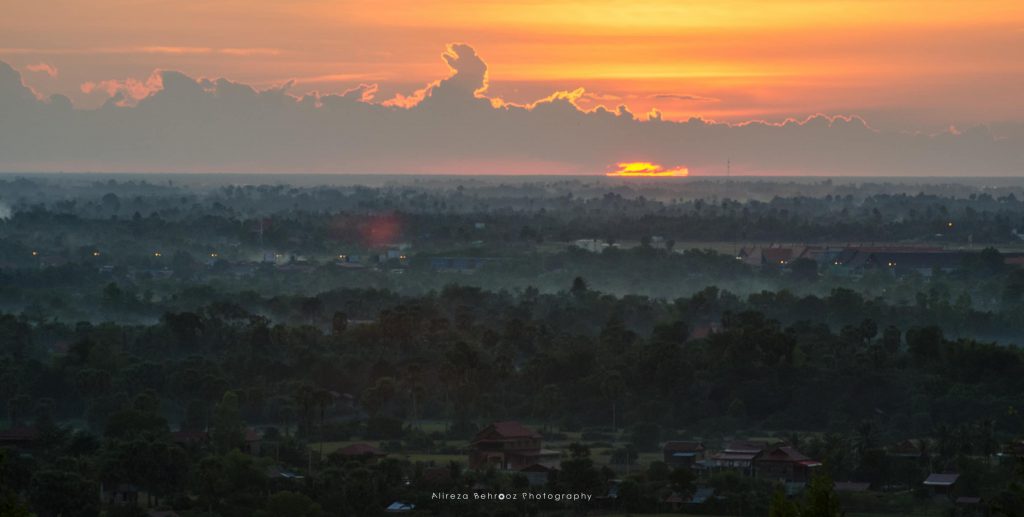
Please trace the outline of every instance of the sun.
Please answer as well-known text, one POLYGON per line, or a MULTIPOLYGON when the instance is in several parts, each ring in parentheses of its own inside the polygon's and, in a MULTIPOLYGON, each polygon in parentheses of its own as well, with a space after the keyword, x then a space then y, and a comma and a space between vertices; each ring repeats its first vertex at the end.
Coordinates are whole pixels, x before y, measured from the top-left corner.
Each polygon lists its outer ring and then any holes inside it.
POLYGON ((619 177, 685 177, 689 175, 688 169, 683 166, 679 166, 669 169, 659 164, 648 162, 620 162, 615 164, 616 170, 606 173, 606 176, 619 177))

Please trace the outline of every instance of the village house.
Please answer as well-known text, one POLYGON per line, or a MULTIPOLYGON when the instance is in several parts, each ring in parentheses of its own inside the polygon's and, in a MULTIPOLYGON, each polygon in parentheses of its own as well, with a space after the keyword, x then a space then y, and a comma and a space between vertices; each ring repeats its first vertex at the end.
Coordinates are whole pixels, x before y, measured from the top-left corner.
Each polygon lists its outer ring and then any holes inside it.
POLYGON ((539 464, 533 464, 519 470, 519 473, 524 475, 530 487, 541 487, 546 485, 552 473, 557 470, 554 468, 539 464))
POLYGON ((924 487, 928 489, 933 496, 952 496, 956 484, 959 478, 959 474, 953 473, 932 473, 922 483, 924 487))
POLYGON ((792 447, 782 446, 765 450, 758 454, 753 461, 756 477, 786 481, 805 482, 810 479, 814 470, 823 464, 809 458, 792 447))
MULTIPOLYGON (((175 443, 187 449, 194 449, 209 446, 211 439, 210 434, 206 431, 194 431, 180 430, 171 433, 171 440, 175 443)), ((262 437, 257 431, 251 428, 246 428, 243 432, 243 439, 240 451, 256 456, 261 454, 262 437)))
POLYGON ((190 448, 204 446, 209 442, 210 438, 208 433, 204 431, 192 431, 180 430, 171 433, 171 438, 173 442, 185 448, 190 448))
POLYGON ((707 468, 714 470, 735 470, 739 471, 745 475, 753 475, 753 470, 754 460, 768 445, 761 442, 753 442, 735 441, 727 444, 724 449, 711 455, 704 463, 707 468))
POLYGON ((669 467, 676 468, 684 467, 688 468, 692 468, 696 463, 705 459, 705 453, 706 449, 703 443, 692 441, 669 441, 664 444, 663 451, 663 460, 669 467))
POLYGON ((0 448, 10 448, 27 449, 35 445, 39 438, 39 433, 37 429, 33 427, 14 427, 0 432, 0 448))
POLYGON ((959 512, 959 515, 966 517, 980 517, 988 514, 985 502, 981 497, 975 496, 960 496, 955 499, 954 503, 959 512))
POLYGON ((702 339, 722 331, 721 323, 716 321, 711 322, 707 322, 697 323, 691 331, 688 338, 691 339, 702 339))
POLYGON ((782 247, 777 247, 773 245, 768 247, 756 246, 748 248, 744 247, 738 253, 736 258, 751 266, 768 268, 785 266, 792 260, 796 258, 794 248, 782 247))
POLYGON ((560 464, 560 452, 542 448, 542 435, 514 421, 493 423, 476 434, 470 445, 468 464, 471 469, 483 469, 491 467, 501 470, 519 471, 537 464, 549 468, 557 468, 560 464))
POLYGON ((1020 458, 1024 458, 1024 440, 1019 440, 1010 443, 1004 446, 1003 450, 999 455, 1009 457, 1016 459, 1020 458))
MULTIPOLYGON (((949 250, 934 246, 876 245, 849 245, 838 247, 812 245, 786 246, 771 244, 767 246, 754 245, 741 247, 736 254, 736 259, 751 266, 765 268, 785 268, 798 259, 814 260, 819 266, 841 275, 861 275, 869 271, 886 271, 895 275, 914 273, 928 277, 935 271, 950 271, 960 268, 972 252, 957 250, 949 250)), ((1024 256, 1018 253, 1005 253, 1003 262, 1009 265, 1024 265, 1024 256)))
POLYGON ((900 275, 914 272, 929 277, 934 270, 950 271, 959 268, 967 254, 959 251, 948 251, 938 247, 910 246, 854 246, 845 248, 827 263, 836 272, 855 275, 859 275, 871 270, 881 270, 900 275))
POLYGON ((259 456, 261 452, 262 438, 258 432, 250 428, 246 428, 243 434, 243 443, 242 452, 244 452, 255 456, 259 456))
POLYGON ((105 501, 107 505, 128 506, 138 506, 140 489, 136 485, 129 483, 122 483, 110 488, 106 488, 101 485, 101 498, 105 501))

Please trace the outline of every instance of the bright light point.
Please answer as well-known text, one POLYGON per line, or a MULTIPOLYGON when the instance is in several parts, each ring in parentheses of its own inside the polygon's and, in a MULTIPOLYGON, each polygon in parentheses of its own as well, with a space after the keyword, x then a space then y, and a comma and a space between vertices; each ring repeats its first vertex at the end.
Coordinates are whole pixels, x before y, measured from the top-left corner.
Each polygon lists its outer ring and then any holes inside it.
POLYGON ((685 177, 689 175, 687 167, 679 166, 671 169, 667 169, 661 165, 649 162, 620 162, 616 164, 617 170, 606 173, 606 176, 629 177, 685 177))

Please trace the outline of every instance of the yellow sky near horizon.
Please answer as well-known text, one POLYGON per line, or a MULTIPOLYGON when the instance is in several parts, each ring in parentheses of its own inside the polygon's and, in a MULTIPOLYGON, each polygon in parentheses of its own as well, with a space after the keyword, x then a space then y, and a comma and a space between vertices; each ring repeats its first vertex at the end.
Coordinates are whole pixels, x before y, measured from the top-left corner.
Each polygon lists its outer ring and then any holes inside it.
POLYGON ((819 112, 863 115, 872 125, 913 130, 992 122, 1024 121, 1024 27, 1024 1, 881 1, 877 0, 779 1, 495 1, 477 0, 349 2, 318 0, 275 1, 57 0, 11 3, 0 18, 0 58, 18 69, 37 92, 67 94, 78 106, 99 106, 107 94, 81 85, 132 78, 143 82, 154 69, 175 69, 194 76, 222 77, 263 87, 295 81, 292 92, 340 92, 364 82, 379 84, 378 102, 400 93, 407 95, 448 72, 439 56, 449 41, 470 43, 489 65, 490 95, 525 104, 558 90, 587 89, 581 107, 626 105, 638 115, 657 107, 668 118, 682 119, 695 116, 728 121, 801 117, 819 112))

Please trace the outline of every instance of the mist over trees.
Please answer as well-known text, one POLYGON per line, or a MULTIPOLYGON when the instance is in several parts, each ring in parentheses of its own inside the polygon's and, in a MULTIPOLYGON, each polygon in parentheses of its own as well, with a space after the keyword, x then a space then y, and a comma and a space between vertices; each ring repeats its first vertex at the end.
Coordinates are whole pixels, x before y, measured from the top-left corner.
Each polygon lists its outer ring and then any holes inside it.
POLYGON ((1024 276, 1017 261, 1017 224, 1024 215, 1018 187, 835 185, 819 182, 681 183, 649 198, 643 186, 568 181, 511 185, 448 179, 375 186, 224 186, 201 180, 67 182, 38 177, 5 179, 0 201, 13 210, 0 224, 0 509, 13 515, 138 515, 169 509, 181 515, 377 515, 397 501, 437 515, 554 515, 600 511, 654 513, 713 490, 701 512, 718 515, 835 515, 838 511, 943 512, 960 496, 982 497, 990 511, 1010 515, 1021 498, 1014 445, 1024 432, 1024 353, 1017 347, 1024 323, 1024 276), (787 485, 735 471, 706 472, 663 462, 666 442, 697 441, 717 451, 742 438, 790 447, 820 464, 820 473, 789 495, 787 485), (522 473, 467 467, 467 449, 475 434, 491 422, 524 421, 559 453, 559 469, 536 485, 522 473), (810 245, 956 252, 957 261, 932 268, 848 267, 808 258, 753 264, 738 252, 810 245), (528 501, 509 506, 431 501, 434 491, 539 490, 618 495, 595 505, 528 501), (938 500, 921 483, 931 473, 959 473, 956 492, 938 500), (835 493, 832 481, 866 483, 875 499, 835 493), (911 461, 895 453, 908 443, 916 450, 911 461), (723 195, 744 185, 742 200, 723 195), (715 232, 743 237, 706 240, 715 232))

